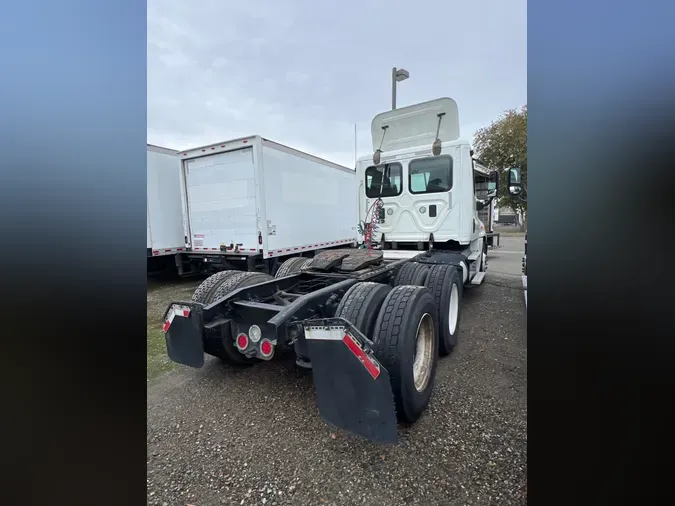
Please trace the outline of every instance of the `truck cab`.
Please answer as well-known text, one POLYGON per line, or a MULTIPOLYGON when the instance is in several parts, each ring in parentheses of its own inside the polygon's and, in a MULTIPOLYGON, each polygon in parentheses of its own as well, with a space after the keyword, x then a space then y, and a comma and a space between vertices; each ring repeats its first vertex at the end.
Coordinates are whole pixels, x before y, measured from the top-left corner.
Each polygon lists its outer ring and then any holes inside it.
POLYGON ((490 178, 490 171, 475 163, 470 143, 460 138, 458 110, 456 102, 450 98, 441 98, 379 114, 372 120, 371 131, 374 155, 358 159, 357 166, 359 217, 366 230, 370 227, 373 236, 365 239, 388 251, 387 256, 400 258, 433 248, 460 251, 466 254, 470 268, 465 279, 485 270, 486 226, 479 214, 496 194, 496 190, 481 195, 476 183, 481 178, 490 178))

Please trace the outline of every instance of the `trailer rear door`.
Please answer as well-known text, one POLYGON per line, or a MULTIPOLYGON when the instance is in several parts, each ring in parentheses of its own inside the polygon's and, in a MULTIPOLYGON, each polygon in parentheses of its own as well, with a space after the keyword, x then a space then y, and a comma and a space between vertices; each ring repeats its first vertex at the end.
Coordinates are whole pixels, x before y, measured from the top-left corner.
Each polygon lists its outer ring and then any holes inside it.
POLYGON ((221 245, 239 244, 244 249, 257 249, 257 224, 255 190, 255 168, 253 156, 253 148, 248 148, 210 155, 186 161, 185 168, 188 214, 192 249, 220 250, 221 245))

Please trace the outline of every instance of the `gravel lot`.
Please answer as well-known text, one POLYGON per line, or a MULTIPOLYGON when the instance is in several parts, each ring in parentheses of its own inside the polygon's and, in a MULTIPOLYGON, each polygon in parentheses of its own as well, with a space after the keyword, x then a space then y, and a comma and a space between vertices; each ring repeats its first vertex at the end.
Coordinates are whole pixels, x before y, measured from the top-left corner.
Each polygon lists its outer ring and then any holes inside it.
MULTIPOLYGON (((201 370, 162 366, 148 386, 147 440, 148 448, 147 475, 148 504, 166 506, 191 504, 197 506, 229 504, 302 505, 469 505, 527 504, 527 360, 526 317, 520 278, 489 273, 483 286, 466 291, 461 324, 460 344, 452 355, 440 361, 430 407, 416 425, 399 428, 401 443, 396 446, 377 445, 357 438, 325 424, 317 412, 311 376, 296 369, 290 357, 277 356, 275 360, 246 369, 230 368, 211 358, 201 370)), ((148 339, 159 315, 171 298, 186 298, 197 282, 175 282, 149 285, 148 339)))

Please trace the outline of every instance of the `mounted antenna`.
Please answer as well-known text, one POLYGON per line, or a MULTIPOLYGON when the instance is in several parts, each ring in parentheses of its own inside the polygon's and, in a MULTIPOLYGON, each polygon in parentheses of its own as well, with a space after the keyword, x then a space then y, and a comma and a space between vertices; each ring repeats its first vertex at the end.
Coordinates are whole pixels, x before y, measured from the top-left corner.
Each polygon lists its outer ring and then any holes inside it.
POLYGON ((375 151, 373 157, 373 161, 375 165, 379 165, 380 164, 382 151, 381 149, 387 129, 388 129, 388 125, 384 125, 380 128, 382 128, 383 132, 379 148, 375 151))
POLYGON ((443 117, 447 113, 443 112, 437 115, 438 119, 438 122, 435 140, 432 145, 432 154, 435 156, 439 156, 441 152, 442 145, 441 144, 441 140, 439 139, 439 135, 441 123, 443 117))

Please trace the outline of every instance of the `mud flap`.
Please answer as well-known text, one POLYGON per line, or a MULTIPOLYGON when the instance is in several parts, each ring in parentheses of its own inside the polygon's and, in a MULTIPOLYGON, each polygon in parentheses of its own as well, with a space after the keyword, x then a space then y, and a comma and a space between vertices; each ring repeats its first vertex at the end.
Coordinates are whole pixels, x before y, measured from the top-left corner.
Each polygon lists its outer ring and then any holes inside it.
POLYGON ((341 318, 307 320, 303 323, 320 414, 325 421, 335 426, 375 442, 388 443, 398 443, 397 425, 394 400, 388 372, 376 359, 370 347, 370 342, 355 328, 347 321, 341 318))
POLYGON ((163 332, 164 330, 168 356, 172 361, 192 367, 199 368, 204 365, 204 350, 202 338, 202 318, 201 305, 182 302, 175 302, 170 304, 165 314, 163 332))

